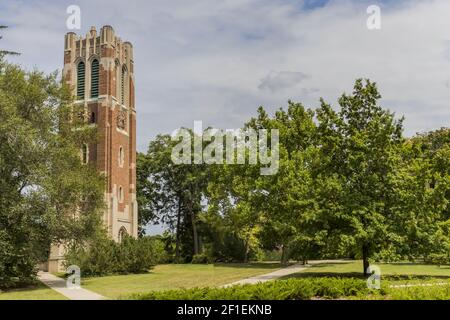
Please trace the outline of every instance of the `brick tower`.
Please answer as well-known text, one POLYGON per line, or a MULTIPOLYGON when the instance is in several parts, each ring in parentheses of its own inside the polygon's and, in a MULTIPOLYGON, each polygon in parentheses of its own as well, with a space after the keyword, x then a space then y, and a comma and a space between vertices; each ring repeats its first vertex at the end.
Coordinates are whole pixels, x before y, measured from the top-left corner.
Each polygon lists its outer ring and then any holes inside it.
MULTIPOLYGON (((94 26, 85 37, 79 37, 73 32, 66 34, 64 58, 63 81, 71 87, 76 98, 75 105, 84 106, 84 111, 90 123, 98 129, 98 143, 82 147, 82 158, 84 162, 94 164, 98 170, 106 176, 105 200, 106 204, 103 220, 109 234, 114 240, 119 241, 126 234, 137 237, 138 229, 138 217, 136 195, 136 112, 135 105, 133 48, 131 43, 123 41, 115 35, 114 29, 110 26, 103 26, 98 35, 94 26)), ((60 270, 64 252, 64 248, 54 246, 51 251, 48 267, 49 271, 60 270)))

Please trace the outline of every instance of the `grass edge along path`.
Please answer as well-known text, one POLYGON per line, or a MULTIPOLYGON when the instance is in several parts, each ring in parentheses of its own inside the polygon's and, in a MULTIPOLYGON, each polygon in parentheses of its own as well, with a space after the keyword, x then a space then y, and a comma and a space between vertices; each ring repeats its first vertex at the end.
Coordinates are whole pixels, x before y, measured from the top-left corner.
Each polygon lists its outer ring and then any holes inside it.
POLYGON ((59 293, 48 287, 44 284, 40 282, 37 282, 36 285, 23 288, 4 291, 0 291, 0 300, 67 300, 69 299, 59 293))

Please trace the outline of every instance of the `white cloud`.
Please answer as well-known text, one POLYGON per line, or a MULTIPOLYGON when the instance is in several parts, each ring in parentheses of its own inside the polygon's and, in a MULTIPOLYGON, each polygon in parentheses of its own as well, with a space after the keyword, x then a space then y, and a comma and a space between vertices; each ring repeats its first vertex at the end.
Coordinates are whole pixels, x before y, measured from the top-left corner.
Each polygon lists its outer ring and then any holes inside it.
POLYGON ((299 84, 304 80, 308 78, 308 76, 302 72, 286 71, 281 71, 277 72, 271 71, 267 76, 262 79, 260 84, 258 87, 259 89, 264 90, 269 89, 272 93, 283 89, 291 88, 299 84))
MULTIPOLYGON (((368 77, 378 82, 383 96, 382 104, 398 114, 406 116, 406 134, 448 125, 450 118, 450 56, 449 51, 450 31, 450 0, 410 1, 382 6, 382 30, 369 32, 366 27, 368 1, 333 1, 320 8, 303 10, 302 1, 272 0, 217 0, 127 1, 112 0, 92 1, 76 1, 82 10, 82 33, 86 33, 91 25, 112 24, 121 38, 132 41, 135 47, 138 119, 138 148, 145 151, 149 140, 159 133, 168 133, 181 126, 192 126, 194 120, 203 120, 205 124, 225 128, 240 127, 261 104, 272 110, 285 105, 288 99, 300 101, 307 105, 316 106, 321 95, 333 105, 343 91, 351 91, 354 80, 359 77, 368 77)), ((0 43, 9 49, 21 51, 23 55, 14 59, 29 67, 35 65, 48 71, 62 68, 63 38, 65 31, 66 7, 75 1, 21 1, 3 0, 0 8, 7 24, 12 26, 0 43)))

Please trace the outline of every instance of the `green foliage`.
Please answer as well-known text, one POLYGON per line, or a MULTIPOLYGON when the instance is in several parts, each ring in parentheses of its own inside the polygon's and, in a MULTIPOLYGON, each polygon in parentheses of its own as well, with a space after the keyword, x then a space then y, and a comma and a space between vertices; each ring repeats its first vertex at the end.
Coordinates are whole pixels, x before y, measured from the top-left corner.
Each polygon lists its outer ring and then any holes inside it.
POLYGON ((263 255, 261 259, 263 261, 280 261, 281 259, 281 251, 279 250, 263 250, 263 255))
POLYGON ((208 264, 213 262, 215 261, 211 261, 210 257, 207 254, 203 253, 201 254, 194 255, 191 261, 191 263, 196 264, 208 264))
POLYGON ((389 299, 394 300, 446 300, 446 301, 450 300, 450 284, 446 284, 448 285, 420 286, 400 288, 395 288, 389 289, 386 295, 389 299))
POLYGON ((171 157, 173 148, 177 145, 178 141, 173 141, 169 135, 158 135, 156 139, 150 143, 147 154, 139 154, 137 160, 137 169, 139 214, 140 224, 144 225, 150 222, 157 223, 165 223, 175 235, 175 245, 174 252, 176 261, 190 261, 193 255, 200 253, 199 220, 199 215, 203 208, 202 199, 206 191, 209 167, 205 165, 198 165, 174 164, 171 157))
POLYGON ((67 251, 65 265, 76 265, 80 267, 81 271, 84 276, 101 276, 115 274, 136 274, 149 272, 151 268, 165 259, 164 245, 159 238, 146 237, 135 239, 127 235, 120 243, 118 243, 103 236, 99 236, 83 245, 74 245, 67 251))
POLYGON ((368 289, 365 281, 360 279, 346 278, 308 278, 306 279, 294 279, 274 281, 251 285, 235 286, 224 288, 200 288, 154 292, 143 294, 137 294, 129 296, 130 299, 145 300, 307 300, 313 298, 318 298, 333 299, 358 295, 366 295, 372 292, 368 289))
POLYGON ((56 74, 46 75, 38 71, 27 72, 15 65, 10 64, 0 58, 0 287, 4 288, 17 286, 33 282, 37 271, 35 266, 40 262, 47 260, 50 244, 66 241, 82 241, 88 238, 99 228, 100 222, 99 213, 103 206, 103 179, 94 168, 80 164, 80 143, 95 141, 91 130, 81 125, 78 130, 71 130, 74 125, 69 120, 73 110, 71 97, 67 88, 61 86, 56 74))
POLYGON ((339 99, 340 111, 335 113, 323 100, 318 113, 319 128, 318 126, 319 141, 322 146, 322 164, 319 169, 326 175, 337 177, 340 185, 341 194, 335 203, 340 207, 339 211, 331 212, 330 220, 335 226, 331 232, 335 241, 355 253, 357 257, 362 257, 364 261, 364 273, 373 254, 383 248, 388 244, 396 239, 395 230, 392 229, 395 204, 393 185, 392 181, 397 169, 400 165, 398 154, 403 142, 402 133, 402 120, 396 120, 393 114, 378 105, 378 101, 381 97, 374 82, 357 80, 352 95, 344 95, 339 99))
POLYGON ((256 116, 244 124, 244 129, 278 129, 280 134, 279 170, 276 175, 266 176, 260 175, 260 164, 208 166, 200 165, 173 165, 170 156, 174 143, 169 136, 160 136, 150 143, 149 150, 138 162, 138 173, 142 169, 142 183, 138 187, 144 214, 151 218, 145 221, 167 222, 175 235, 173 239, 177 261, 191 261, 193 255, 206 251, 205 255, 217 261, 244 261, 261 258, 261 249, 281 251, 280 260, 285 264, 289 259, 304 260, 322 258, 362 258, 364 274, 370 261, 393 261, 421 259, 430 263, 449 263, 450 249, 450 235, 448 225, 450 218, 450 130, 445 128, 408 139, 403 138, 403 121, 379 105, 380 95, 376 84, 368 80, 357 79, 351 94, 344 94, 338 99, 339 107, 333 108, 323 100, 317 109, 308 109, 300 103, 289 101, 286 109, 279 109, 271 116, 260 106, 256 116))
POLYGON ((344 299, 412 300, 450 300, 450 284, 438 284, 432 281, 423 284, 424 280, 402 282, 403 287, 391 287, 395 284, 399 286, 399 282, 383 280, 380 290, 372 290, 367 288, 366 280, 355 278, 333 278, 322 277, 318 278, 305 278, 273 281, 251 285, 235 286, 224 288, 199 288, 150 292, 142 294, 134 294, 123 298, 142 300, 299 300, 322 299, 344 299))

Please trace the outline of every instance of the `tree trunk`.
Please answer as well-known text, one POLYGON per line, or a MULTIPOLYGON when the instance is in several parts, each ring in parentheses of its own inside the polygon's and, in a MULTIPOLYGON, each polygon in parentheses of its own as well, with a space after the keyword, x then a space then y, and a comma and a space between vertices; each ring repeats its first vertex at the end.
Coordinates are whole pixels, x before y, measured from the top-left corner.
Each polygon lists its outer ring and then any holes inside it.
POLYGON ((193 235, 194 249, 194 255, 195 255, 199 254, 199 250, 198 235, 195 218, 195 216, 193 212, 193 210, 191 210, 191 219, 193 235))
POLYGON ((287 253, 287 249, 285 245, 282 245, 282 249, 281 262, 282 265, 286 265, 288 261, 286 260, 288 260, 287 253))
POLYGON ((244 263, 248 263, 249 249, 249 241, 247 238, 245 241, 245 250, 244 263))
POLYGON ((180 232, 181 214, 181 197, 178 197, 178 208, 177 217, 176 236, 176 246, 175 251, 176 263, 178 263, 180 258, 180 232))
POLYGON ((364 272, 364 276, 368 276, 368 274, 367 270, 369 267, 369 260, 368 262, 369 254, 369 249, 367 245, 365 243, 362 247, 362 255, 364 272))

